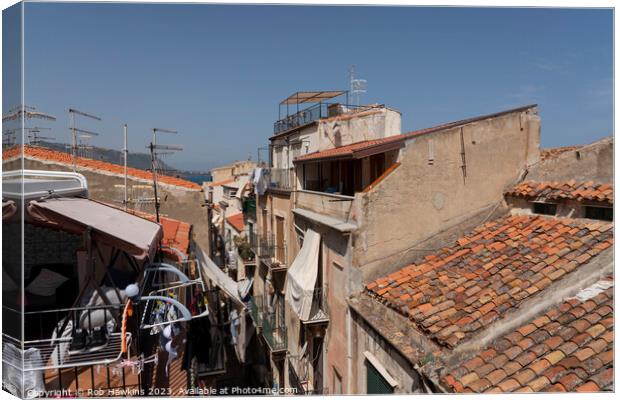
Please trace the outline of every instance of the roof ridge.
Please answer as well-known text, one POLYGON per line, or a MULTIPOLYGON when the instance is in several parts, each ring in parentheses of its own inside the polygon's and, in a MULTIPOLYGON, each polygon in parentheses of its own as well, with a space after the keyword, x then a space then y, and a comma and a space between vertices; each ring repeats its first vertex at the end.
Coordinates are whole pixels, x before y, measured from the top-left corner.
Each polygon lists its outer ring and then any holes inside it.
MULTIPOLYGON (((12 158, 22 154, 26 157, 67 165, 72 164, 70 154, 44 147, 28 145, 24 145, 23 148, 19 146, 9 149, 3 151, 3 160, 12 158), (47 153, 47 158, 45 154, 40 153, 47 153)), ((79 166, 96 170, 102 170, 115 175, 120 175, 124 174, 122 165, 106 161, 97 160, 92 158, 82 157, 78 157, 76 161, 79 166)), ((197 190, 201 189, 200 185, 184 179, 162 174, 158 174, 158 179, 160 183, 188 189, 197 190)), ((139 179, 150 180, 151 172, 141 169, 128 166, 127 171, 129 176, 139 179)))

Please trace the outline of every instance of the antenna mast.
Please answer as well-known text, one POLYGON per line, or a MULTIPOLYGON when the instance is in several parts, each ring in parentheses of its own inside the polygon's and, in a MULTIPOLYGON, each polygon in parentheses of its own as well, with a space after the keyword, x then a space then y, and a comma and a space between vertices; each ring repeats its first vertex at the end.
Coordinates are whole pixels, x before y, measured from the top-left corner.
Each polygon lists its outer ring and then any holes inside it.
POLYGON ((360 105, 360 95, 367 92, 367 80, 355 78, 356 66, 352 64, 349 68, 349 74, 350 90, 352 97, 352 101, 353 105, 358 106, 360 105))
POLYGON ((77 171, 78 144, 77 142, 78 132, 80 137, 89 138, 94 136, 98 136, 98 133, 77 128, 75 124, 75 116, 77 115, 99 121, 101 121, 101 118, 94 115, 71 108, 69 108, 70 121, 71 125, 70 129, 72 132, 72 156, 73 172, 77 171))
POLYGON ((157 154, 163 154, 161 153, 157 153, 156 150, 167 150, 166 154, 175 151, 181 151, 183 148, 179 145, 156 145, 156 136, 158 132, 167 133, 177 134, 178 132, 174 130, 165 129, 161 128, 152 128, 153 138, 151 143, 146 147, 150 149, 151 157, 151 167, 153 179, 153 184, 155 207, 156 216, 156 220, 159 224, 160 220, 160 204, 158 196, 157 185, 157 154))

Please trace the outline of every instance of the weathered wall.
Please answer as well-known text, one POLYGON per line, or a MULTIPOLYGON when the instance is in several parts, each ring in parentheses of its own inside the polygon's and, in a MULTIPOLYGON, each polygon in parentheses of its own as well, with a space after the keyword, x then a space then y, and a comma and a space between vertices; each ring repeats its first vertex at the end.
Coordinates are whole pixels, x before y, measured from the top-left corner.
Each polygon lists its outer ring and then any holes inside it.
POLYGON ((382 365, 390 376, 398 383, 394 390, 395 394, 425 393, 420 375, 413 368, 410 362, 407 360, 398 352, 378 333, 354 312, 352 333, 353 355, 354 364, 352 373, 353 379, 352 394, 367 394, 367 374, 368 362, 363 352, 367 351, 373 355, 382 365))
POLYGON ((381 138, 389 136, 397 135, 401 133, 401 116, 399 112, 385 108, 376 108, 349 115, 344 115, 326 119, 319 122, 319 150, 324 150, 343 146, 362 141, 381 138))
POLYGON ((604 183, 613 182, 613 138, 605 138, 590 144, 579 148, 575 150, 565 152, 538 163, 530 168, 525 180, 544 181, 566 181, 570 180, 583 181, 592 181, 600 183, 604 183))
POLYGON ((386 256, 400 253, 439 232, 453 226, 495 204, 502 202, 504 190, 518 179, 527 165, 533 164, 539 160, 540 121, 536 109, 532 108, 525 112, 517 112, 468 124, 463 126, 416 137, 407 141, 406 147, 401 150, 400 166, 369 192, 356 194, 356 199, 359 209, 358 221, 362 225, 355 235, 353 264, 362 267, 363 280, 390 267, 395 260, 386 256), (462 154, 464 148, 464 163, 462 154))
POLYGON ((212 181, 216 182, 228 179, 240 175, 248 174, 252 169, 256 167, 256 162, 248 160, 242 161, 237 161, 228 165, 223 166, 214 168, 210 171, 212 176, 212 181))
MULTIPOLYGON (((160 214, 192 224, 193 239, 204 249, 208 249, 207 210, 200 205, 204 202, 204 194, 200 191, 192 191, 165 185, 159 185, 161 204, 160 214)), ((78 169, 78 172, 86 177, 89 188, 89 196, 96 200, 113 204, 121 205, 115 185, 124 186, 124 178, 112 175, 108 175, 86 170, 78 169)), ((24 163, 24 169, 67 171, 71 171, 71 167, 58 164, 46 163, 34 160, 26 159, 24 163)), ((130 178, 128 180, 128 186, 143 186, 147 183, 130 178)), ((148 213, 155 214, 154 204, 143 206, 140 210, 148 213)), ((4 168, 11 169, 11 164, 18 161, 12 161, 3 165, 4 168)))
MULTIPOLYGON (((324 338, 323 386, 333 390, 334 375, 334 368, 338 371, 343 380, 343 386, 346 386, 347 375, 346 348, 347 339, 346 320, 345 316, 347 312, 347 277, 349 242, 349 238, 321 225, 313 223, 301 217, 295 217, 296 224, 304 231, 309 228, 320 234, 322 239, 318 281, 316 286, 321 286, 327 293, 327 300, 329 320, 324 338)), ((287 303, 287 310, 288 346, 290 354, 298 354, 304 344, 299 342, 299 330, 302 326, 297 316, 287 303)))

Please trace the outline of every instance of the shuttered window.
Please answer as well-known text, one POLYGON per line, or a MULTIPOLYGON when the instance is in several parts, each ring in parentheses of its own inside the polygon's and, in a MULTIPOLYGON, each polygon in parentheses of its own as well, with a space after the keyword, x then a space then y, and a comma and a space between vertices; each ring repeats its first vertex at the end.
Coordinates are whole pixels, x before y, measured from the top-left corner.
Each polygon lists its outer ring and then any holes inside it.
POLYGON ((393 388, 388 382, 370 362, 366 361, 367 377, 367 394, 389 394, 393 393, 393 388))

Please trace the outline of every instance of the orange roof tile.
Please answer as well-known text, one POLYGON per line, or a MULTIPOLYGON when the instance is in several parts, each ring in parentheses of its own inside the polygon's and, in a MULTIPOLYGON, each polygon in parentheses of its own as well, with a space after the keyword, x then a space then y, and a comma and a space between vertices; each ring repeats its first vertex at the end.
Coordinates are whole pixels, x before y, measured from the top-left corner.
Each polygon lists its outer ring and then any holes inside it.
POLYGON ((417 264, 410 265, 375 281, 367 285, 366 289, 369 294, 412 320, 418 329, 442 346, 452 348, 462 341, 471 337, 511 309, 516 308, 526 299, 579 267, 613 244, 613 223, 591 222, 585 220, 559 219, 540 216, 507 216, 484 224, 451 246, 445 248, 417 264))
POLYGON ((243 232, 245 228, 244 217, 243 213, 239 213, 230 216, 226 218, 227 221, 233 228, 239 232, 243 232))
POLYGON ((303 155, 295 158, 294 162, 300 162, 315 161, 323 159, 354 157, 358 153, 377 147, 388 144, 402 142, 413 137, 424 135, 443 130, 457 127, 463 125, 516 112, 522 112, 537 106, 534 104, 486 115, 455 121, 398 135, 378 139, 362 141, 348 145, 326 150, 303 155))
POLYGON ((614 341, 613 318, 613 286, 584 301, 572 298, 548 308, 514 331, 505 334, 494 340, 477 355, 458 363, 450 365, 443 371, 440 381, 447 389, 457 392, 493 392, 498 390, 503 392, 524 391, 541 392, 562 391, 583 391, 592 392, 613 390, 613 349, 614 341))
MULTIPOLYGON (((24 146, 24 157, 28 159, 41 160, 47 162, 51 162, 66 165, 72 165, 72 159, 71 154, 45 148, 36 146, 27 146, 24 146)), ((77 162, 78 167, 95 171, 110 173, 121 176, 124 176, 124 167, 120 165, 102 161, 82 157, 78 157, 77 162)), ((158 182, 164 184, 195 190, 201 190, 200 185, 183 179, 165 175, 158 175, 158 182)), ((128 168, 128 176, 135 178, 152 181, 152 173, 148 171, 134 168, 128 168)), ((21 147, 15 147, 3 151, 3 160, 11 159, 22 154, 21 147)))
POLYGON ((567 146, 563 147, 560 147, 541 149, 541 160, 545 160, 556 157, 557 156, 561 154, 569 151, 573 151, 578 149, 582 146, 567 146))
POLYGON ((214 182, 211 182, 207 183, 207 186, 212 187, 221 186, 230 183, 234 182, 235 180, 234 178, 231 178, 227 179, 214 182))
MULTIPOLYGON (((187 256, 189 251, 190 239, 191 224, 165 216, 160 216, 160 225, 162 226, 163 234, 162 245, 175 249, 180 252, 185 256, 187 256)), ((130 214, 155 222, 156 216, 152 214, 137 210, 129 209, 125 210, 116 204, 104 203, 116 208, 121 209, 130 214)), ((176 255, 173 251, 171 255, 176 255)))
POLYGON ((579 182, 573 180, 564 182, 538 182, 530 181, 522 182, 506 192, 506 195, 517 197, 522 197, 531 199, 551 201, 568 199, 570 200, 599 202, 613 204, 613 184, 604 184, 591 182, 579 182))

